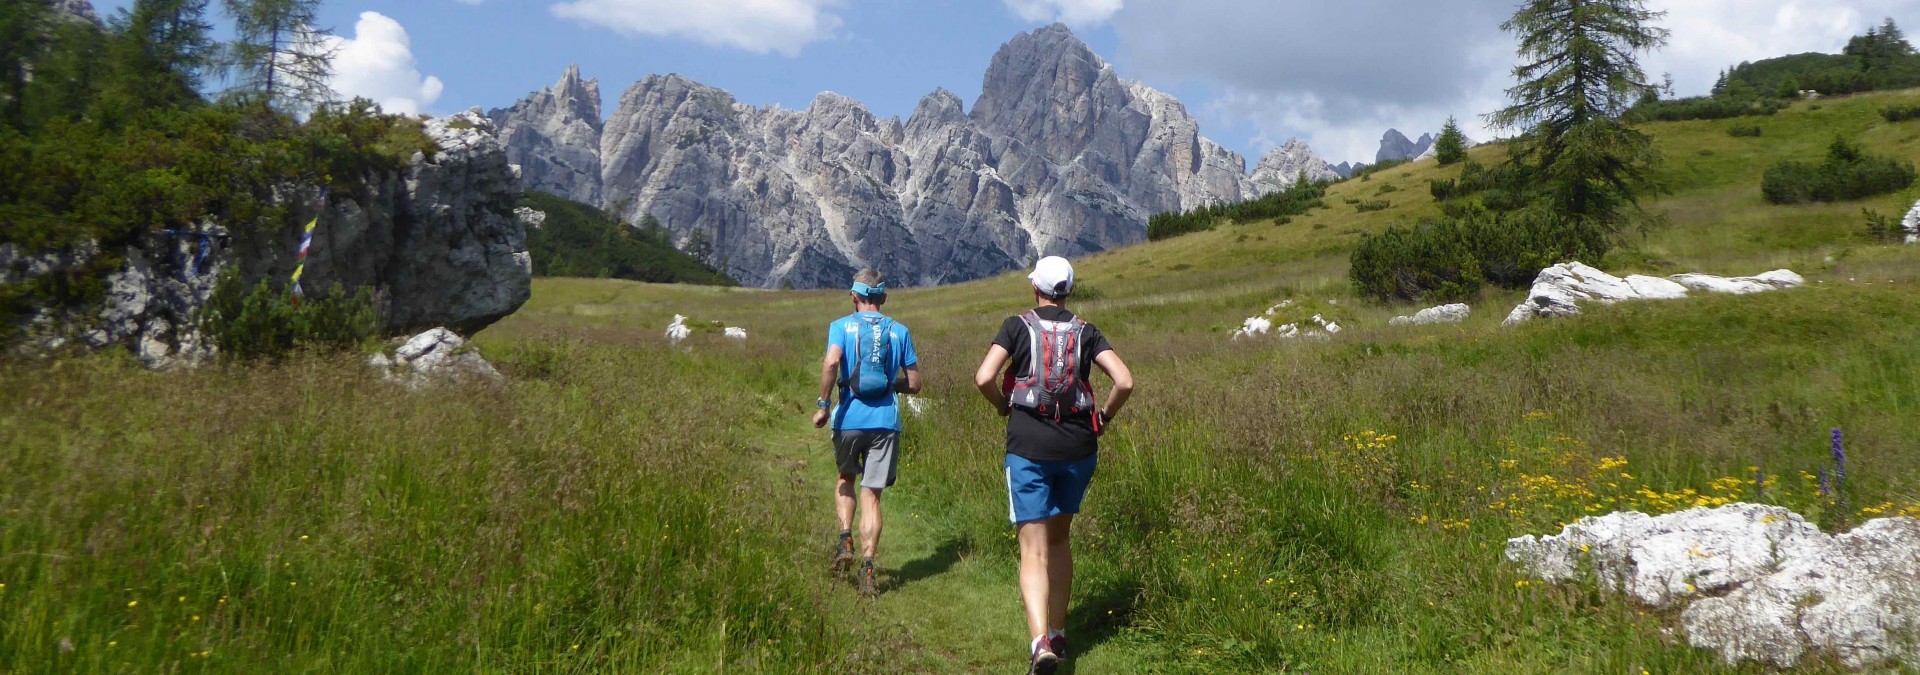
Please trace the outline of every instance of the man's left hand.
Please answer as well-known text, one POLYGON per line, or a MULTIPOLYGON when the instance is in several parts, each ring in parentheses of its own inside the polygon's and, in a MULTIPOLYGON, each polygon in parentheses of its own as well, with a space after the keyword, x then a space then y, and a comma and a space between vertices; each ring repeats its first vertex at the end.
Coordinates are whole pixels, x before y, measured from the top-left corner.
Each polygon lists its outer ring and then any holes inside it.
POLYGON ((829 411, 826 409, 818 409, 813 416, 813 425, 817 428, 824 428, 829 420, 829 411))

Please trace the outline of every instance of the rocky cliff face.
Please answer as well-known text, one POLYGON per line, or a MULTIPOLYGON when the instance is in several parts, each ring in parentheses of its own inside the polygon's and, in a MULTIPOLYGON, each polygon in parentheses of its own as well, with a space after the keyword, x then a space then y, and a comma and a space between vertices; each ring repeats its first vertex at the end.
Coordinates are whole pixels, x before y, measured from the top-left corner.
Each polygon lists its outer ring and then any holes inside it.
POLYGON ((499 141, 510 163, 521 167, 523 183, 529 188, 549 192, 580 202, 597 205, 601 202, 601 163, 599 154, 603 127, 599 84, 597 80, 582 80, 578 68, 574 66, 551 88, 535 92, 509 109, 493 109, 487 115, 499 131, 499 141))
MULTIPOLYGON (((839 287, 859 266, 877 266, 905 285, 958 282, 1010 270, 1045 255, 1077 256, 1143 240, 1149 214, 1254 197, 1261 192, 1245 174, 1245 159, 1201 136, 1196 123, 1177 99, 1122 78, 1062 25, 1019 35, 996 53, 971 113, 953 93, 938 89, 922 100, 909 120, 879 119, 856 101, 826 92, 801 111, 743 105, 725 91, 673 75, 650 77, 627 90, 599 136, 599 205, 623 205, 629 223, 650 215, 661 221, 684 246, 700 239, 711 246, 710 262, 748 286, 839 287)), ((522 167, 559 153, 556 143, 528 142, 529 151, 516 151, 516 138, 553 138, 563 116, 542 101, 556 97, 551 90, 494 115, 522 167)), ((590 179, 577 173, 543 173, 529 182, 563 194, 583 194, 590 179)))
POLYGON ((1321 158, 1304 142, 1296 138, 1290 140, 1281 147, 1269 151, 1255 168, 1251 179, 1262 194, 1281 191, 1293 186, 1303 175, 1307 181, 1336 181, 1344 177, 1337 168, 1321 158))
POLYGON ((1418 141, 1412 140, 1396 129, 1389 129, 1383 136, 1380 147, 1376 155, 1376 162, 1412 160, 1419 157, 1432 147, 1436 136, 1432 134, 1423 134, 1418 141))
MULTIPOLYGON (((513 312, 530 297, 532 264, 525 245, 525 230, 513 211, 523 187, 494 136, 493 126, 478 110, 427 122, 424 129, 439 149, 432 154, 417 153, 403 171, 370 173, 339 187, 325 199, 311 188, 289 187, 281 198, 296 205, 294 218, 282 227, 247 236, 233 235, 218 223, 202 222, 180 231, 148 234, 124 250, 124 264, 108 277, 105 302, 94 308, 44 308, 15 326, 23 336, 15 348, 34 353, 77 343, 94 349, 124 344, 150 366, 191 365, 208 353, 193 323, 222 273, 233 268, 246 279, 287 279, 305 221, 320 217, 302 284, 311 294, 337 283, 348 289, 370 287, 384 301, 386 330, 398 334, 444 325, 470 334, 513 312)), ((88 244, 61 251, 34 254, 0 244, 0 284, 91 265, 101 257, 99 246, 88 244)))

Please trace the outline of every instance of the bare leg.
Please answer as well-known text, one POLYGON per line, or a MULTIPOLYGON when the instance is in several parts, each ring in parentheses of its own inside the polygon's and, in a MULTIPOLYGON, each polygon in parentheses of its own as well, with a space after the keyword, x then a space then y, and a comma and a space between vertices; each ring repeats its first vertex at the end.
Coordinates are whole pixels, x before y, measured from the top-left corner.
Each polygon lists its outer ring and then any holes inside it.
POLYGON ((1048 629, 1065 631, 1074 573, 1072 545, 1069 539, 1073 514, 1064 514, 1045 521, 1047 542, 1047 575, 1049 580, 1048 607, 1048 629))
POLYGON ((876 558, 882 529, 882 517, 880 505, 881 490, 867 488, 860 490, 860 508, 861 512, 860 535, 863 557, 869 560, 876 558))
POLYGON ((855 491, 857 476, 853 474, 840 474, 836 486, 836 508, 841 531, 849 531, 853 529, 853 519, 855 512, 855 491))
POLYGON ((1020 548, 1019 581, 1031 638, 1037 638, 1047 634, 1049 603, 1051 598, 1049 569, 1050 547, 1047 520, 1020 524, 1016 533, 1020 548))

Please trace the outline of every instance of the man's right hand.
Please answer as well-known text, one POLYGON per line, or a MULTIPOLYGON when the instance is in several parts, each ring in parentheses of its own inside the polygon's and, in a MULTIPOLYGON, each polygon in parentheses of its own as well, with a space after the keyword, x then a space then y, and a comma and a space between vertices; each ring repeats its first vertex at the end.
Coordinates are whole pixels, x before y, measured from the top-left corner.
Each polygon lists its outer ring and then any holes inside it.
POLYGON ((813 416, 813 425, 817 428, 824 428, 829 420, 829 411, 826 409, 818 409, 813 416))

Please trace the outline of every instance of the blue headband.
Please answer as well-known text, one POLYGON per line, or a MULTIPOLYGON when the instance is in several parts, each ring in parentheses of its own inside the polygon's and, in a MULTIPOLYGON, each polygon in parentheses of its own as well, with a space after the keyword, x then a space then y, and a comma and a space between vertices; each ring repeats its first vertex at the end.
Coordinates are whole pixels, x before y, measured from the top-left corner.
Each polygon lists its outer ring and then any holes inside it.
POLYGON ((864 283, 857 282, 852 285, 851 292, 864 298, 869 298, 886 295, 886 289, 884 283, 877 284, 870 286, 864 283))

